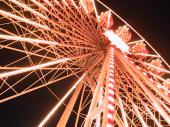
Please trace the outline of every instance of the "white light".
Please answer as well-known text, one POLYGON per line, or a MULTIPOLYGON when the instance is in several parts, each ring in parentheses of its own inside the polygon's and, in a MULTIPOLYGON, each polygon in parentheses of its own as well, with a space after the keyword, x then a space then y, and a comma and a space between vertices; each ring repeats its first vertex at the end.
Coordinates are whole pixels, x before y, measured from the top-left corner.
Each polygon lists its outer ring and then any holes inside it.
POLYGON ((64 0, 62 0, 63 3, 67 6, 68 6, 67 2, 64 0))
POLYGON ((127 44, 117 35, 111 30, 106 30, 103 34, 111 41, 111 45, 113 45, 120 49, 122 52, 122 53, 126 53, 129 52, 129 48, 127 44))
POLYGON ((140 67, 138 66, 135 67, 140 70, 140 67))
POLYGON ((109 72, 114 72, 114 70, 112 69, 110 69, 109 72))
POLYGON ((114 79, 110 78, 109 79, 110 82, 114 82, 114 79))
POLYGON ((111 124, 107 124, 107 127, 113 127, 113 125, 111 124))
POLYGON ((109 96, 108 95, 108 100, 111 102, 115 102, 115 99, 113 97, 109 96))
POLYGON ((110 65, 110 68, 114 68, 114 65, 110 65))
POLYGON ((150 78, 150 81, 153 82, 153 80, 154 79, 150 78))
POLYGON ((114 111, 114 109, 115 109, 113 105, 109 104, 108 105, 108 109, 112 111, 114 111))
POLYGON ((110 59, 110 62, 114 62, 114 60, 112 59, 110 59))
POLYGON ((115 48, 111 47, 111 50, 114 51, 114 49, 115 48))
POLYGON ((110 56, 111 57, 109 58, 114 60, 114 55, 111 54, 110 56))
POLYGON ((109 82, 109 87, 114 88, 114 85, 110 83, 109 82))
POLYGON ((113 119, 113 115, 109 113, 107 115, 108 120, 109 119, 113 119))
POLYGON ((114 62, 112 61, 110 61, 110 64, 114 64, 114 62))
POLYGON ((135 62, 131 61, 129 61, 133 64, 135 62))
POLYGON ((159 84, 157 84, 157 87, 160 89, 162 86, 159 84))
POLYGON ((114 58, 110 58, 111 61, 114 61, 114 58))
POLYGON ((168 95, 168 92, 165 92, 165 95, 168 95))
POLYGON ((114 76, 114 73, 110 73, 110 76, 114 76))
POLYGON ((147 73, 143 72, 144 75, 147 76, 147 73))
POLYGON ((109 89, 108 92, 113 95, 116 93, 111 89, 109 89))
POLYGON ((110 59, 114 60, 114 56, 110 56, 110 59))

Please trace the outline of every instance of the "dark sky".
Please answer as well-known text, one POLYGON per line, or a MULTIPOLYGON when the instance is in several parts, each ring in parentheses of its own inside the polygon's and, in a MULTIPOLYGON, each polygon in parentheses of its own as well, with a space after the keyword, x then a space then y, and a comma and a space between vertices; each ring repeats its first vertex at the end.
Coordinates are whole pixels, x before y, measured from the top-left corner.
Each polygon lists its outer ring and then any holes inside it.
MULTIPOLYGON (((170 20, 170 2, 165 0, 102 0, 117 13, 122 17, 140 33, 165 59, 169 64, 170 62, 170 24, 169 26, 170 20)), ((40 122, 37 120, 42 120, 42 115, 43 113, 47 113, 47 111, 51 109, 55 103, 54 98, 47 97, 47 96, 51 96, 44 90, 36 92, 32 93, 34 94, 29 95, 4 103, 5 104, 0 104, 0 126, 3 127, 30 127, 35 126, 40 122)))

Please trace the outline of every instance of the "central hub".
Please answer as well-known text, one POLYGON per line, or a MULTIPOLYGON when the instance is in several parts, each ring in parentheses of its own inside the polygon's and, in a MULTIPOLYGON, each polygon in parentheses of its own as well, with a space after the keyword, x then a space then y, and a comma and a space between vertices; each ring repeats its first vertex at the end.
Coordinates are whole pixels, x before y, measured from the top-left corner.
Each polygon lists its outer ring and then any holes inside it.
POLYGON ((112 46, 113 44, 116 48, 120 49, 122 53, 125 53, 129 52, 129 48, 127 44, 116 34, 112 31, 114 30, 106 30, 103 34, 106 36, 111 43, 112 46))

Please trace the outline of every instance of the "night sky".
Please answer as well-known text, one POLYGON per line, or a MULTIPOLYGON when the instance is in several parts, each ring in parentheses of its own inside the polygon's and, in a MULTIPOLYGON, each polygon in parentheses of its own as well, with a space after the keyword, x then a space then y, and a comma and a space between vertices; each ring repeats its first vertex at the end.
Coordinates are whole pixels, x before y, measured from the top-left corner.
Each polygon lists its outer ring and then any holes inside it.
MULTIPOLYGON (((169 64, 170 62, 170 24, 169 26, 170 20, 170 1, 166 0, 103 0, 103 1, 124 19, 133 27, 152 45, 163 57, 169 64)), ((24 97, 20 97, 11 101, 6 102, 2 104, 0 104, 0 127, 33 127, 39 124, 39 123, 44 117, 43 115, 47 113, 56 103, 56 100, 44 89, 33 93, 34 94, 26 95, 24 97)), ((53 127, 52 124, 49 124, 49 127, 53 127)), ((62 96, 65 94, 63 93, 60 95, 62 96)))

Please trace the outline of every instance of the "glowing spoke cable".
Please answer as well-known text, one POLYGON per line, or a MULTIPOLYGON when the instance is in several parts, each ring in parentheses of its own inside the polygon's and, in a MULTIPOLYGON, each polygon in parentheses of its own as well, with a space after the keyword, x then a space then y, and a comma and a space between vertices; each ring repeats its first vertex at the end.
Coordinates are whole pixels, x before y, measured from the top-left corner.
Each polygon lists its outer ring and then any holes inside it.
POLYGON ((2 10, 0 10, 0 14, 1 14, 5 17, 10 17, 20 21, 23 22, 33 25, 33 26, 41 28, 45 30, 53 32, 60 35, 72 38, 81 41, 79 40, 83 41, 81 39, 75 38, 67 34, 63 33, 60 32, 50 28, 51 27, 49 27, 45 25, 40 24, 36 22, 34 22, 26 18, 23 18, 10 13, 2 10))
POLYGON ((45 16, 40 13, 25 5, 21 3, 16 0, 9 0, 14 3, 20 7, 22 7, 27 10, 28 10, 34 14, 38 16, 43 17, 45 19, 49 18, 45 16))
POLYGON ((153 68, 163 72, 168 73, 170 74, 170 71, 164 69, 153 65, 145 62, 141 63, 143 64, 153 68))
MULTIPOLYGON (((1 45, 0 46, 2 48, 4 48, 18 52, 24 53, 25 54, 26 53, 30 55, 33 55, 39 57, 44 57, 44 56, 37 53, 35 53, 39 51, 33 52, 31 52, 27 51, 27 52, 19 49, 7 46, 1 45)), ((45 58, 50 60, 54 60, 54 58, 48 57, 46 56, 45 58)), ((27 57, 27 56, 24 57, 20 59, 23 59, 27 57)), ((41 48, 41 50, 42 50, 42 49, 41 48)))
POLYGON ((63 62, 65 62, 72 59, 68 58, 65 58, 63 59, 62 59, 50 62, 38 65, 30 67, 25 68, 23 69, 10 72, 2 73, 0 74, 0 78, 8 77, 11 76, 23 73, 34 70, 49 66, 57 64, 63 62))
MULTIPOLYGON (((10 100, 24 95, 34 91, 40 89, 49 85, 56 82, 67 78, 74 75, 75 74, 69 74, 69 75, 56 79, 48 82, 44 84, 42 84, 36 87, 29 89, 26 91, 24 91, 20 93, 10 96, 0 100, 0 103, 2 103, 10 100)), ((78 71, 77 73, 79 73, 85 70, 80 70, 82 71, 78 71)))
POLYGON ((119 104, 121 109, 122 115, 124 121, 125 127, 128 127, 128 122, 126 117, 127 115, 124 109, 124 107, 121 99, 119 95, 116 96, 119 96, 118 99, 119 104))
POLYGON ((94 53, 88 53, 90 54, 82 55, 70 58, 65 58, 53 61, 38 65, 30 67, 25 68, 23 69, 14 71, 3 73, 0 74, 0 78, 2 78, 12 76, 18 74, 24 73, 30 71, 43 68, 44 67, 55 65, 55 64, 67 62, 67 61, 80 58, 87 55, 88 57, 88 55, 92 55, 94 53))
MULTIPOLYGON (((14 36, 4 35, 0 35, 1 40, 2 39, 11 40, 20 41, 32 43, 43 44, 51 45, 55 45, 68 47, 81 48, 85 48, 82 46, 72 45, 60 43, 51 41, 43 40, 34 39, 21 37, 19 36, 14 36)), ((87 47, 87 49, 93 49, 95 48, 87 47)))
MULTIPOLYGON (((81 32, 80 31, 80 35, 82 31, 83 34, 84 33, 84 30, 86 27, 87 26, 84 26, 85 25, 80 21, 82 20, 78 20, 81 22, 77 22, 79 24, 80 23, 85 27, 84 28, 83 30, 80 29, 76 27, 78 26, 75 26, 75 25, 74 23, 73 25, 71 21, 71 26, 72 28, 74 25, 76 28, 77 29, 74 30, 79 29, 81 32)), ((52 4, 51 5, 49 1, 48 3, 48 0, 45 1, 45 2, 56 11, 60 14, 61 12, 58 12, 58 10, 56 10, 52 4)), ((88 38, 90 37, 85 36, 86 38, 85 37, 86 41, 90 39, 93 43, 93 40, 91 38, 94 38, 92 37, 88 38)), ((70 26, 70 24, 61 19, 59 19, 63 21, 63 23, 69 26, 70 26)), ((60 6, 63 10, 64 11, 66 10, 61 6, 60 6)), ((69 16, 73 16, 71 15, 66 11, 66 14, 67 12, 69 16)), ((62 15, 62 14, 60 15, 64 16, 66 15, 62 15)), ((57 18, 55 14, 54 16, 57 18)), ((65 17, 66 19, 69 17, 65 17)), ((56 24, 57 26, 59 25, 57 24, 56 24)), ((87 34, 84 34, 84 36, 85 35, 87 34)), ((69 18, 68 20, 70 20, 69 18)), ((55 23, 54 21, 53 23, 55 23)), ((59 27, 61 27, 60 25, 59 27)), ((64 29, 66 29, 65 27, 64 29)), ((77 32, 79 32, 78 30, 77 32)), ((60 5, 60 4, 59 3, 59 5, 60 5)), ((76 16, 76 15, 75 14, 75 16, 76 16)), ((59 17, 58 16, 58 18, 59 18, 59 17)), ((62 29, 63 29, 63 28, 62 27, 62 29)), ((90 31, 89 30, 89 32, 90 32, 90 31)), ((73 34, 73 33, 72 32, 72 34, 73 34)), ((74 34, 75 34, 75 33, 74 32, 74 34)))
POLYGON ((2 10, 0 10, 0 14, 4 16, 5 17, 10 17, 23 22, 28 23, 34 26, 42 28, 46 30, 50 30, 50 28, 46 26, 40 24, 32 21, 26 18, 23 18, 10 13, 2 10))
POLYGON ((3 39, 11 40, 20 41, 33 43, 37 43, 38 45, 38 43, 43 44, 53 45, 57 45, 58 43, 59 42, 55 42, 44 40, 40 40, 36 39, 26 38, 18 36, 14 36, 4 35, 0 35, 0 38, 3 39))
POLYGON ((163 127, 158 121, 154 115, 150 110, 147 105, 146 103, 145 107, 147 111, 148 111, 150 115, 153 119, 157 125, 159 127, 163 127))
POLYGON ((146 40, 136 40, 138 41, 129 42, 128 45, 134 44, 137 43, 144 42, 146 40))
POLYGON ((86 73, 84 73, 79 79, 71 88, 64 96, 59 102, 58 104, 57 102, 57 104, 48 114, 38 126, 39 127, 43 127, 44 125, 50 118, 55 112, 59 107, 65 100, 72 92, 83 79, 86 75, 86 73))

